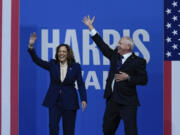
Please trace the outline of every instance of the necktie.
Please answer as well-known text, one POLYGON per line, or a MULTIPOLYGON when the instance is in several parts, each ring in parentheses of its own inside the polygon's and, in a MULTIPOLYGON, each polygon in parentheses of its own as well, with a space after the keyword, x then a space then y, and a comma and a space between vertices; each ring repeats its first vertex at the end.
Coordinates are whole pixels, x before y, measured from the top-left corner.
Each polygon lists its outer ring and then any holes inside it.
POLYGON ((117 62, 117 69, 116 67, 117 71, 119 71, 122 65, 122 60, 124 57, 123 56, 119 56, 119 58, 117 62))

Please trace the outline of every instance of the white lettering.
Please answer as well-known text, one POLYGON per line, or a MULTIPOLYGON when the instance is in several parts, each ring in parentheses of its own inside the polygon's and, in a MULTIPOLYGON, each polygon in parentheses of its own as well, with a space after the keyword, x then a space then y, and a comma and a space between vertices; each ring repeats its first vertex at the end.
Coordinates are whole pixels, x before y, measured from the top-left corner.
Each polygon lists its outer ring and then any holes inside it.
POLYGON ((139 50, 143 55, 147 62, 148 63, 150 59, 150 54, 148 50, 142 42, 139 37, 141 34, 144 42, 149 42, 150 41, 150 37, 148 32, 146 30, 142 29, 137 29, 133 34, 133 39, 135 44, 139 50))
POLYGON ((89 86, 94 86, 96 90, 100 90, 100 85, 95 71, 89 71, 85 80, 86 89, 88 89, 89 86))
POLYGON ((100 57, 99 52, 97 48, 97 47, 94 42, 92 44, 88 43, 90 42, 90 34, 89 30, 83 30, 83 50, 82 48, 83 52, 82 50, 83 58, 83 65, 90 65, 90 56, 89 58, 90 54, 90 50, 91 50, 93 59, 93 65, 100 65, 100 57))
POLYGON ((60 36, 60 30, 54 29, 55 30, 51 30, 53 31, 52 38, 52 43, 49 43, 48 40, 48 30, 46 29, 42 29, 41 34, 42 34, 41 39, 41 44, 42 42, 41 47, 41 53, 42 59, 48 61, 48 48, 52 48, 53 52, 52 51, 53 55, 53 59, 55 57, 56 49, 57 45, 59 44, 60 36))
MULTIPOLYGON (((103 39, 106 44, 107 42, 107 46, 108 45, 113 49, 115 49, 117 46, 118 42, 120 39, 120 35, 116 30, 110 29, 104 29, 103 32, 103 39), (113 39, 112 41, 113 41, 111 44, 110 40, 111 42, 110 38, 112 35, 113 39)), ((103 65, 109 65, 109 61, 104 55, 103 58, 103 65)))
MULTIPOLYGON (((76 61, 80 63, 82 62, 83 65, 109 65, 109 63, 108 59, 103 56, 103 59, 100 58, 100 53, 96 45, 90 38, 90 34, 89 30, 85 29, 82 32, 82 46, 78 46, 78 41, 77 34, 75 29, 67 29, 66 32, 65 39, 65 43, 71 46, 75 56, 76 61), (82 61, 80 58, 80 54, 82 54, 82 61), (81 50, 83 52, 80 52, 80 48, 81 50), (101 62, 102 59, 102 64, 101 62)), ((41 56, 43 60, 48 60, 49 57, 48 54, 49 49, 52 49, 52 54, 53 59, 55 56, 57 44, 58 46, 60 42, 60 30, 56 29, 52 29, 52 35, 49 35, 49 33, 48 29, 42 29, 41 34, 42 34, 41 39, 41 56), (51 44, 49 41, 49 37, 52 36, 52 40, 51 44)), ((146 60, 148 63, 150 60, 150 54, 148 50, 144 44, 144 42, 149 42, 150 40, 150 36, 148 32, 146 30, 142 29, 137 29, 132 35, 132 37, 137 48, 142 54, 143 56, 146 60)), ((120 41, 120 36, 119 32, 113 29, 104 29, 103 32, 103 41, 113 49, 117 46, 119 39, 120 41)), ((128 29, 124 29, 123 32, 123 36, 130 36, 130 30, 128 29)), ((134 53, 138 54, 138 51, 134 53)))
POLYGON ((77 30, 71 29, 67 29, 65 39, 65 44, 71 45, 72 47, 72 51, 73 49, 74 56, 77 62, 81 63, 80 59, 80 55, 79 51, 77 38, 76 31, 77 30))

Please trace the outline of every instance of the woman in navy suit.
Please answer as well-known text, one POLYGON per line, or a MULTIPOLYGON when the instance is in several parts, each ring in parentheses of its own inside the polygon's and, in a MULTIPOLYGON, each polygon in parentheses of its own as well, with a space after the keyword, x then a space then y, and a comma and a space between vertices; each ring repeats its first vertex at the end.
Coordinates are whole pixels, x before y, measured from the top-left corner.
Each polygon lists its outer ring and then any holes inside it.
POLYGON ((76 112, 79 107, 77 92, 75 88, 75 81, 77 81, 81 102, 82 107, 83 111, 86 108, 87 104, 87 97, 85 87, 85 85, 82 78, 80 64, 76 63, 74 57, 72 50, 68 45, 64 44, 57 46, 56 51, 55 59, 52 59, 48 62, 41 59, 37 56, 34 48, 34 44, 36 40, 36 33, 33 33, 30 37, 29 42, 29 46, 28 51, 32 59, 36 64, 50 72, 50 84, 47 93, 43 102, 43 105, 49 108, 49 121, 50 135, 58 135, 59 133, 59 123, 61 118, 62 118, 63 128, 63 134, 66 135, 74 135, 75 124, 76 116, 76 112))

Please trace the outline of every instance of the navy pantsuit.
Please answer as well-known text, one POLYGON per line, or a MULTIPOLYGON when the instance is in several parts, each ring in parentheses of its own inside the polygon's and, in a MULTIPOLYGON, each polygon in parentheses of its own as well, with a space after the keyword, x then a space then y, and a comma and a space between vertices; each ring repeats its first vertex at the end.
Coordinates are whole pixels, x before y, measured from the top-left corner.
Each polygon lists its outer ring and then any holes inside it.
POLYGON ((79 92, 81 101, 86 101, 87 103, 87 97, 84 83, 82 77, 80 64, 76 63, 73 63, 70 67, 68 64, 67 72, 66 76, 63 82, 61 82, 60 77, 60 63, 53 59, 52 59, 48 62, 41 59, 37 56, 35 50, 33 49, 28 49, 28 51, 32 59, 36 64, 50 72, 50 84, 47 93, 43 102, 43 105, 49 108, 49 119, 50 135, 58 135, 59 130, 59 122, 62 117, 63 121, 63 131, 64 135, 74 135, 74 131, 76 115, 76 110, 79 109, 79 103, 78 98, 77 91, 75 88, 75 81, 77 81, 78 87, 79 92))

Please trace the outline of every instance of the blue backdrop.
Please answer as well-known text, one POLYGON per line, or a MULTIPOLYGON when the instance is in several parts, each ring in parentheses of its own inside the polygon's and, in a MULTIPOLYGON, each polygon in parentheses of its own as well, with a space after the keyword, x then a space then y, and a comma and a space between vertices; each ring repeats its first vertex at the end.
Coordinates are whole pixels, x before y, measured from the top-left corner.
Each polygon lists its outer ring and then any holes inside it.
MULTIPOLYGON (((75 54, 76 60, 82 65, 83 75, 87 90, 88 102, 86 111, 78 110, 76 125, 76 135, 102 135, 102 123, 105 106, 105 100, 103 99, 104 87, 109 67, 109 63, 102 55, 90 38, 89 32, 82 22, 83 16, 92 15, 96 16, 94 25, 104 40, 114 48, 117 44, 120 37, 127 35, 133 38, 135 42, 135 50, 136 54, 144 58, 148 61, 147 68, 149 79, 148 84, 144 87, 138 86, 138 93, 141 105, 138 109, 138 129, 139 135, 163 135, 163 42, 162 38, 163 18, 163 0, 153 0, 149 1, 139 0, 137 1, 131 0, 51 0, 20 0, 20 67, 19 71, 20 75, 19 86, 19 135, 48 135, 49 131, 48 124, 48 109, 41 105, 49 84, 49 73, 34 64, 31 59, 27 51, 29 37, 30 33, 35 31, 38 37, 35 47, 38 55, 43 59, 48 60, 54 57, 55 49, 58 44, 63 43, 69 43, 75 54)), ((121 123, 116 134, 124 135, 123 121, 121 123)), ((62 135, 62 123, 60 123, 60 132, 62 135)))

